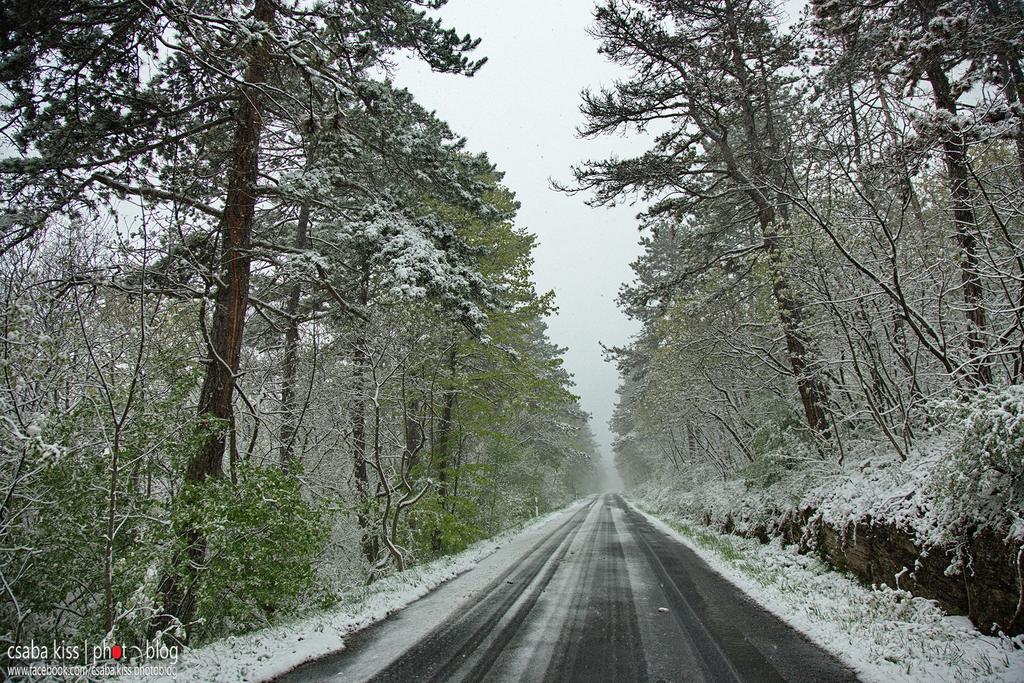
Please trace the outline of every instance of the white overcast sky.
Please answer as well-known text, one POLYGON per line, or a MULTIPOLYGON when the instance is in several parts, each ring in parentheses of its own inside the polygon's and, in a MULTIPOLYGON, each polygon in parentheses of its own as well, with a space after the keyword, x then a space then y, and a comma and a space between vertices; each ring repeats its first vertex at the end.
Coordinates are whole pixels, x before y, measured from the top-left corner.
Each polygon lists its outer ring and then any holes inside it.
POLYGON ((581 89, 612 83, 618 71, 596 52, 597 42, 585 33, 592 20, 593 0, 451 0, 438 14, 447 25, 482 39, 477 54, 488 56, 488 63, 472 78, 431 73, 427 67, 410 59, 399 59, 395 80, 467 140, 470 151, 484 151, 505 175, 504 182, 523 204, 516 222, 539 236, 534 279, 539 291, 555 290, 559 313, 548 321, 551 340, 567 349, 565 360, 606 457, 611 455, 611 437, 607 426, 616 398, 617 376, 615 367, 603 361, 600 343, 621 346, 637 328, 617 310, 614 300, 620 285, 631 277, 629 265, 640 253, 635 217, 641 207, 589 208, 580 196, 567 196, 550 189, 549 178, 568 181, 572 164, 616 153, 624 157, 643 150, 641 141, 616 136, 592 141, 578 139, 574 131, 583 122, 579 109, 581 89))

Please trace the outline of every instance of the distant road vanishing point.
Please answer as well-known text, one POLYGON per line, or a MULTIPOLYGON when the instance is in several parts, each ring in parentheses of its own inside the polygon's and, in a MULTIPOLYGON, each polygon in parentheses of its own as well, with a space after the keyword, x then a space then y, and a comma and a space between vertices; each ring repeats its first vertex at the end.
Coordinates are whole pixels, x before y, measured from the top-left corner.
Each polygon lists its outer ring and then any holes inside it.
POLYGON ((614 493, 591 499, 497 552, 475 568, 386 620, 347 639, 345 651, 301 666, 283 679, 287 681, 633 681, 812 681, 855 681, 857 676, 839 661, 764 609, 708 567, 694 552, 655 527, 614 493))

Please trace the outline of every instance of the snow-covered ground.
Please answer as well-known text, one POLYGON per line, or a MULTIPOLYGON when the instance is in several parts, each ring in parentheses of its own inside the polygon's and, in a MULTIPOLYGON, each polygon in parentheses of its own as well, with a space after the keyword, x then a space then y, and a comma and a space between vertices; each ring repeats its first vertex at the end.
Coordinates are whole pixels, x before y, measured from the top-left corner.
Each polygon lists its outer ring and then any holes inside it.
POLYGON ((934 602, 884 587, 870 589, 834 571, 815 558, 799 554, 794 547, 783 547, 776 541, 768 545, 730 535, 721 534, 681 517, 660 519, 642 510, 646 505, 641 498, 633 507, 647 515, 658 528, 692 548, 716 571, 747 593, 751 598, 848 663, 867 681, 983 681, 1024 682, 1024 635, 1013 639, 984 636, 974 629, 967 618, 947 616, 934 602))
POLYGON ((369 586, 350 592, 331 610, 247 634, 226 638, 199 648, 185 650, 179 657, 172 676, 139 679, 125 678, 120 680, 251 682, 268 681, 304 663, 344 649, 346 637, 383 619, 420 598, 451 579, 472 569, 501 548, 507 548, 514 554, 520 553, 533 542, 540 529, 574 511, 584 501, 579 501, 564 509, 542 516, 522 527, 476 543, 464 551, 382 579, 369 586))

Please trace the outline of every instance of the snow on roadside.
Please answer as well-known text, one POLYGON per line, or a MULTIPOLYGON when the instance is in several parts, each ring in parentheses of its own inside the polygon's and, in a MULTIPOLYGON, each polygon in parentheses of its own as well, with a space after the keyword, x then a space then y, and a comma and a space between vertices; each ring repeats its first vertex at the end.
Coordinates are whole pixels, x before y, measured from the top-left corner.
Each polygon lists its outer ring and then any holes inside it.
POLYGON ((384 578, 368 586, 350 592, 333 609, 246 634, 229 637, 195 649, 187 649, 179 656, 173 677, 153 678, 124 677, 118 680, 251 682, 268 681, 289 671, 300 665, 343 649, 346 637, 383 619, 413 602, 449 580, 474 568, 478 563, 517 537, 543 526, 555 518, 577 508, 582 502, 578 501, 567 507, 537 518, 520 527, 476 543, 464 551, 384 578))
POLYGON ((980 635, 965 617, 947 616, 934 602, 886 587, 868 588, 830 569, 814 557, 799 554, 794 547, 783 547, 778 540, 765 546, 757 541, 719 533, 681 518, 660 519, 644 510, 644 500, 629 503, 657 527, 697 552, 713 569, 749 595, 756 602, 808 636, 814 642, 840 657, 867 681, 971 681, 1018 682, 1024 680, 1024 635, 1012 639, 980 635))

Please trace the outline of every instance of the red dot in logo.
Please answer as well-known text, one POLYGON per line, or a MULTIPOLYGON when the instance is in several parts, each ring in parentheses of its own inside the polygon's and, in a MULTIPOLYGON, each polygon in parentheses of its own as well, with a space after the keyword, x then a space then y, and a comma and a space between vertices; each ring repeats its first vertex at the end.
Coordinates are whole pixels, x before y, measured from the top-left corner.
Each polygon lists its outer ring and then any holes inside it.
POLYGON ((123 657, 123 648, 119 645, 114 645, 111 650, 111 654, 114 660, 119 660, 123 657))

